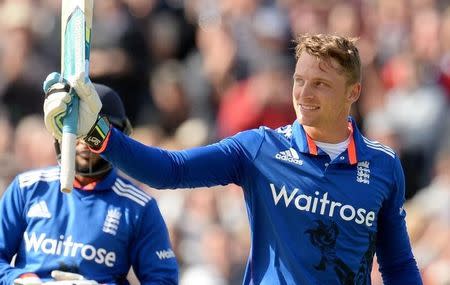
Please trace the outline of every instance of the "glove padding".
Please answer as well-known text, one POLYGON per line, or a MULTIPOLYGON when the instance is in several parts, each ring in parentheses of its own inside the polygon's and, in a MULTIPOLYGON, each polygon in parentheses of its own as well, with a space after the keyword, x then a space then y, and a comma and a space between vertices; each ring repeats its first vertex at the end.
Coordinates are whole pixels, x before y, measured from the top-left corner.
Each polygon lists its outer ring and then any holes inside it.
POLYGON ((40 285, 43 283, 42 281, 36 274, 32 273, 27 273, 20 276, 20 277, 15 279, 13 282, 14 285, 40 285))
POLYGON ((43 88, 46 95, 46 98, 44 102, 44 119, 47 130, 59 141, 61 141, 63 124, 62 121, 66 113, 68 107, 71 102, 72 98, 70 94, 70 86, 75 89, 76 92, 80 99, 79 110, 77 133, 77 138, 84 137, 90 131, 95 124, 102 106, 100 99, 92 83, 89 79, 86 82, 84 73, 80 74, 68 83, 62 77, 59 73, 54 72, 48 75, 43 85, 43 88))
POLYGON ((79 274, 68 272, 57 270, 52 270, 51 275, 54 280, 55 281, 50 281, 45 283, 45 285, 98 285, 98 282, 94 280, 89 280, 85 279, 85 277, 79 274))

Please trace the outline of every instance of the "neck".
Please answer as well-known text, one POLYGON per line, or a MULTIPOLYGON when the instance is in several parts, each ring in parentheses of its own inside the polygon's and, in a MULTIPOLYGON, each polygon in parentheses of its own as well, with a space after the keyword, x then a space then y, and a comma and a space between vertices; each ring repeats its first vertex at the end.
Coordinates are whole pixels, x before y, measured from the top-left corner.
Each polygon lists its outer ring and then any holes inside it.
POLYGON ((350 134, 350 130, 348 128, 348 123, 346 119, 345 121, 334 124, 332 127, 327 128, 321 127, 303 126, 305 131, 312 140, 321 142, 334 144, 339 143, 344 141, 348 138, 350 134))

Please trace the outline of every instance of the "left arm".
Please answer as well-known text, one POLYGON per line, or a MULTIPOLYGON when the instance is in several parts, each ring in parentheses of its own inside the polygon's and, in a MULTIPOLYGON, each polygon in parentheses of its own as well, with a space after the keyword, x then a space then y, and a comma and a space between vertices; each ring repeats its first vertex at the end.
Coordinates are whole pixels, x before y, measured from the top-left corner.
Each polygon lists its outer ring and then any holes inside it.
POLYGON ((168 231, 158 208, 156 201, 152 199, 147 204, 143 215, 138 222, 131 248, 131 257, 132 265, 137 277, 142 285, 161 284, 178 284, 178 265, 170 243, 168 231))
POLYGON ((399 159, 396 157, 394 164, 394 179, 393 188, 390 196, 384 203, 378 216, 378 226, 376 252, 384 284, 389 285, 401 284, 420 285, 423 283, 415 260, 412 251, 406 227, 405 217, 406 213, 403 208, 403 204, 405 200, 405 195, 404 174, 399 159))

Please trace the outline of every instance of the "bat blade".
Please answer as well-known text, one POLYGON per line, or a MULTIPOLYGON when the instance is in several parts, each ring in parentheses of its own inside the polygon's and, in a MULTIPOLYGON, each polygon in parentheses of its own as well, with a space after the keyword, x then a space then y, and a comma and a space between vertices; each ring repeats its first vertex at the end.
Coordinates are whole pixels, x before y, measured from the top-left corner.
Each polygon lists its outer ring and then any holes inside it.
MULTIPOLYGON (((93 0, 62 0, 61 19, 61 71, 62 77, 70 83, 83 72, 88 76, 89 68, 89 59, 91 39, 93 0)), ((72 99, 68 107, 67 113, 63 121, 63 132, 61 146, 61 170, 60 179, 62 192, 69 193, 72 191, 75 174, 75 153, 78 113, 79 100, 77 95, 73 89, 69 92, 72 99)))

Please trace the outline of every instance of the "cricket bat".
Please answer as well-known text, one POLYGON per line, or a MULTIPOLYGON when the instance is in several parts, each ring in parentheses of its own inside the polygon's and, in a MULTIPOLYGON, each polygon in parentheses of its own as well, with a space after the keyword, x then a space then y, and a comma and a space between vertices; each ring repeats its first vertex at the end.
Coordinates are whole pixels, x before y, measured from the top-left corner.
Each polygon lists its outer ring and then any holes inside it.
MULTIPOLYGON (((89 60, 91 41, 91 34, 93 11, 93 0, 62 0, 61 17, 61 71, 62 77, 72 84, 75 77, 84 71, 87 78, 89 72, 89 60)), ((61 191, 67 193, 71 193, 75 176, 75 163, 76 147, 79 99, 73 88, 70 92, 72 99, 65 116, 63 120, 63 130, 61 146, 61 171, 60 175, 61 191)))

